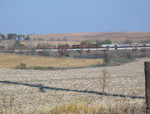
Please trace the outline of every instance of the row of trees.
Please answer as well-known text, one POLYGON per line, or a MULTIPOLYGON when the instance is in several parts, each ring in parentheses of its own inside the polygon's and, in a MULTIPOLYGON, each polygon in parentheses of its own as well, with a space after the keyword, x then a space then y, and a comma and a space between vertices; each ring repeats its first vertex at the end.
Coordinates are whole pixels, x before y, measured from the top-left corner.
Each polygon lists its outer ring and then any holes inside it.
POLYGON ((102 41, 96 41, 96 44, 102 45, 103 44, 112 44, 112 41, 109 39, 102 41))
POLYGON ((80 43, 82 45, 87 45, 85 46, 92 44, 96 44, 100 45, 105 44, 112 44, 112 41, 108 39, 109 40, 99 41, 95 41, 85 40, 80 43))
MULTIPOLYGON (((109 39, 102 41, 97 41, 85 40, 79 43, 82 45, 86 45, 86 46, 90 44, 96 44, 100 45, 105 44, 112 44, 112 41, 109 39)), ((128 39, 122 42, 124 44, 132 44, 134 42, 132 40, 128 39)))
POLYGON ((23 38, 25 40, 30 40, 31 39, 29 35, 25 36, 27 35, 21 35, 13 33, 10 33, 6 35, 0 33, 0 35, 3 40, 8 39, 6 40, 10 40, 14 39, 15 40, 17 36, 18 39, 23 38))

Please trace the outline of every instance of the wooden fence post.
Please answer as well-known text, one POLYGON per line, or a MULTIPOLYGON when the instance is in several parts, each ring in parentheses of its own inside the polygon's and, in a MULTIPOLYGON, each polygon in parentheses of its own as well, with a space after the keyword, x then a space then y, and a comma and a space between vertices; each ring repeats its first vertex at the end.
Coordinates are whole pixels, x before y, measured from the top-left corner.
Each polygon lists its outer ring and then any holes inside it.
POLYGON ((146 112, 149 113, 150 113, 150 62, 145 62, 145 91, 146 105, 146 112))

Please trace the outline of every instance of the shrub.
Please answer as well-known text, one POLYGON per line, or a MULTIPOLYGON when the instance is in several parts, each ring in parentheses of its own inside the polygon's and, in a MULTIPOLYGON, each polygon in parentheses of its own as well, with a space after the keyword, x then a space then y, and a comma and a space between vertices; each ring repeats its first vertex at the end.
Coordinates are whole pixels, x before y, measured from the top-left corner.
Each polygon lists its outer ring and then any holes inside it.
POLYGON ((105 65, 109 65, 111 62, 111 57, 107 54, 105 52, 104 57, 104 63, 105 65))
POLYGON ((132 40, 128 39, 122 43, 127 44, 132 44, 134 42, 132 40))
POLYGON ((103 73, 102 77, 103 78, 99 80, 102 87, 102 92, 101 90, 102 94, 104 94, 106 86, 109 84, 109 80, 110 76, 108 71, 105 69, 103 70, 102 71, 102 75, 103 73))
POLYGON ((26 64, 22 63, 20 65, 16 66, 16 69, 27 69, 27 68, 26 64))
POLYGON ((33 70, 48 70, 48 68, 46 67, 37 66, 33 68, 35 69, 33 70))

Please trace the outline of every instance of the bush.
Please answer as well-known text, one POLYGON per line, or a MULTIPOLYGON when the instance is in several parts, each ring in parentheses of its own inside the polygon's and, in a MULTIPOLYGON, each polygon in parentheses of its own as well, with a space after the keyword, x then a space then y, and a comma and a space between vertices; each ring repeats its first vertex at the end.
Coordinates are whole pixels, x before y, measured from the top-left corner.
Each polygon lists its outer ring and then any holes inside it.
POLYGON ((123 42, 125 44, 132 44, 133 42, 133 41, 129 39, 123 42))
POLYGON ((109 65, 111 62, 111 57, 107 54, 105 52, 104 57, 104 63, 105 65, 109 65))
POLYGON ((16 40, 14 44, 14 47, 17 49, 19 49, 21 45, 21 42, 18 40, 16 40))
POLYGON ((46 67, 37 66, 33 68, 35 69, 33 70, 48 70, 48 68, 46 67))
POLYGON ((16 69, 27 69, 27 68, 26 64, 22 63, 20 65, 16 66, 16 69))

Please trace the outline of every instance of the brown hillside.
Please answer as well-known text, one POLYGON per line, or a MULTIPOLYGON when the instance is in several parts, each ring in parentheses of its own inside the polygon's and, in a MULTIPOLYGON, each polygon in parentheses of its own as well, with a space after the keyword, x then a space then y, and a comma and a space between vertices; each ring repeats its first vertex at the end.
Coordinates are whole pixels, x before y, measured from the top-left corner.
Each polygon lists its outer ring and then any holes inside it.
POLYGON ((147 40, 150 40, 150 32, 104 32, 100 33, 71 33, 55 34, 47 34, 35 35, 31 35, 31 38, 40 38, 49 40, 52 39, 58 40, 57 39, 61 40, 66 38, 67 40, 71 41, 75 41, 90 40, 102 40, 111 39, 113 41, 119 42, 129 39, 133 40, 135 42, 139 42, 147 40))

